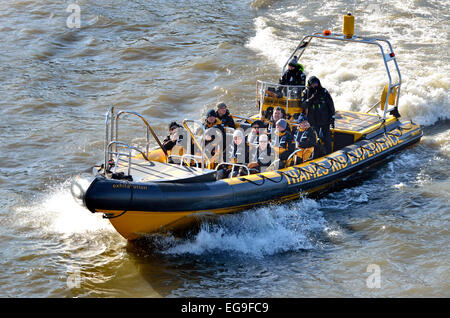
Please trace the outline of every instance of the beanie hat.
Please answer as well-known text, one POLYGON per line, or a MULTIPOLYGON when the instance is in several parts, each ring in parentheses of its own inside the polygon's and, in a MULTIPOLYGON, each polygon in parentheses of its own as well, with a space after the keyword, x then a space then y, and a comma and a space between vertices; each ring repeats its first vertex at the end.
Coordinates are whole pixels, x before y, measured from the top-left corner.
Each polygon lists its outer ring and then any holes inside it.
POLYGON ((280 119, 276 122, 276 126, 277 125, 283 128, 284 129, 286 129, 287 125, 287 123, 285 119, 280 119))
POLYGON ((298 65, 298 63, 297 56, 295 56, 289 61, 288 65, 291 66, 297 67, 298 65))
POLYGON ((263 134, 259 136, 259 142, 264 141, 268 142, 268 136, 265 134, 263 134))
POLYGON ((236 129, 233 134, 233 137, 239 137, 243 139, 244 138, 243 134, 241 130, 236 129))
POLYGON ((216 112, 214 109, 212 109, 208 111, 206 116, 207 118, 211 116, 217 117, 216 112))

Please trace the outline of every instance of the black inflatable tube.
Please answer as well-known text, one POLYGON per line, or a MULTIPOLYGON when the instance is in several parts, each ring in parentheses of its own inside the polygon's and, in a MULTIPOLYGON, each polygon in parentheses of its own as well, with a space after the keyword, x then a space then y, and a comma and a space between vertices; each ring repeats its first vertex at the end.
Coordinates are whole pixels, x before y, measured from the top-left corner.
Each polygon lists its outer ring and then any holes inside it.
MULTIPOLYGON (((340 170, 305 182, 292 182, 294 178, 290 178, 288 172, 270 180, 264 178, 254 181, 245 181, 241 183, 230 185, 226 182, 221 180, 212 182, 200 183, 139 183, 108 179, 101 175, 96 177, 85 193, 84 201, 87 208, 93 212, 100 211, 138 211, 159 212, 200 211, 222 209, 240 206, 253 205, 266 201, 273 200, 311 190, 337 181, 382 161, 392 154, 419 141, 423 133, 410 139, 410 131, 406 136, 402 136, 404 141, 399 144, 340 170)), ((372 140, 363 140, 345 148, 344 151, 351 151, 359 148, 372 140)), ((331 165, 316 165, 316 169, 321 167, 323 169, 331 165)), ((294 167, 297 173, 302 172, 300 168, 294 167)))

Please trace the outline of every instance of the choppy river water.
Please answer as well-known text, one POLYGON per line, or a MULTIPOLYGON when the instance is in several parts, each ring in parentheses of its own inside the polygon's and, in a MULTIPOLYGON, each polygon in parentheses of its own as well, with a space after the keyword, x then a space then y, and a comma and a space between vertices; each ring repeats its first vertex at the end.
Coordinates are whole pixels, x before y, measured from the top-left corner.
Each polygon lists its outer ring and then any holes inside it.
MULTIPOLYGON (((450 223, 450 115, 449 2, 445 0, 343 1, 297 1, 167 0, 36 1, 13 0, 0 2, 0 158, 0 297, 373 297, 449 297, 450 223), (69 187, 72 177, 101 160, 103 153, 104 115, 109 105, 136 111, 149 117, 159 136, 165 136, 168 122, 186 118, 199 119, 219 101, 225 101, 235 115, 255 114, 255 83, 257 79, 277 81, 284 63, 303 35, 328 28, 340 32, 342 16, 348 11, 355 13, 357 34, 387 37, 394 46, 403 78, 400 112, 404 118, 423 124, 424 136, 419 144, 405 150, 374 170, 363 180, 318 199, 306 198, 281 205, 252 209, 239 214, 221 217, 215 224, 206 224, 194 235, 185 239, 163 238, 132 244, 123 239, 101 215, 92 214, 72 200, 69 187), (79 20, 68 19, 75 3, 80 10, 79 20)), ((375 103, 387 78, 375 53, 358 48, 328 46, 313 48, 304 63, 308 75, 317 75, 333 96, 338 109, 362 110, 375 103)), ((131 136, 139 132, 130 128, 131 136)))

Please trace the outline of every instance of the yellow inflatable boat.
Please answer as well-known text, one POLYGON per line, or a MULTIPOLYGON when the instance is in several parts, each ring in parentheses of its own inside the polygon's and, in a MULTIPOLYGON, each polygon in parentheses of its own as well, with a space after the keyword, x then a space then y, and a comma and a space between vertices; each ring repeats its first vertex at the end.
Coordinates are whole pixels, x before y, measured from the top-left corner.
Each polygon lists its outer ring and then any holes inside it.
MULTIPOLYGON (((217 156, 224 148, 218 147, 212 156, 205 142, 208 131, 197 120, 184 120, 181 129, 185 141, 184 145, 170 152, 166 151, 145 117, 133 111, 116 111, 112 106, 106 115, 104 163, 96 169, 96 174, 88 176, 77 176, 72 185, 72 195, 92 212, 102 213, 123 237, 133 240, 145 235, 188 228, 195 222, 201 221, 203 216, 224 214, 240 211, 258 205, 297 199, 302 195, 319 192, 360 171, 382 162, 394 153, 418 142, 423 134, 420 126, 410 121, 399 121, 398 105, 401 85, 401 76, 392 46, 387 40, 353 35, 353 20, 347 16, 344 20, 344 33, 339 35, 328 31, 304 36, 288 60, 295 56, 299 59, 313 40, 320 40, 378 46, 389 78, 378 102, 365 112, 336 110, 335 126, 332 130, 332 153, 302 161, 297 159, 301 149, 296 149, 289 157, 284 168, 279 168, 277 159, 263 171, 252 173, 246 165, 226 161, 226 156, 217 156), (146 145, 141 148, 119 141, 119 120, 124 114, 141 119, 146 131, 146 145), (219 172, 224 166, 231 170, 230 177, 219 177, 219 172), (150 135, 154 138, 159 147, 150 151, 150 135), (233 172, 240 170, 240 175, 234 176, 233 172), (395 73, 391 74, 390 68, 395 68, 395 73)), ((251 118, 235 118, 237 124, 244 134, 248 134, 250 123, 263 117, 266 111, 272 107, 282 107, 289 117, 302 112, 301 98, 288 92, 300 92, 303 88, 257 81, 257 104, 260 112, 251 118), (287 93, 280 96, 269 93, 280 88, 287 93)), ((231 136, 232 132, 228 131, 226 136, 231 136)))

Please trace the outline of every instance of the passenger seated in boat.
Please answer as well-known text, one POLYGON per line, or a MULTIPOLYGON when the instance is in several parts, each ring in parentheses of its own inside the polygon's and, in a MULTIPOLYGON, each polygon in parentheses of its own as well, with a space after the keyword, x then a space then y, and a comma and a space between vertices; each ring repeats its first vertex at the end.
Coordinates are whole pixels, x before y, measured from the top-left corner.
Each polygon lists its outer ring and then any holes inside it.
POLYGON ((271 146, 269 142, 269 137, 265 134, 261 134, 259 138, 259 144, 254 156, 253 155, 252 161, 248 165, 249 170, 250 168, 250 173, 257 173, 264 172, 272 163, 275 159, 275 152, 271 146))
POLYGON ((280 161, 279 168, 284 168, 286 164, 286 161, 290 154, 294 151, 295 147, 294 140, 293 142, 293 137, 287 128, 288 126, 287 121, 284 119, 277 120, 275 134, 274 139, 276 140, 272 140, 272 145, 276 152, 280 161))
POLYGON ((263 121, 259 120, 255 120, 251 125, 251 130, 248 136, 247 137, 247 142, 251 145, 257 145, 259 140, 259 137, 261 133, 265 133, 262 131, 266 129, 266 127, 263 121))
POLYGON ((217 117, 216 112, 212 109, 207 112, 206 118, 203 124, 203 127, 205 131, 205 145, 209 144, 209 143, 215 139, 215 134, 210 130, 208 129, 212 128, 216 128, 223 132, 223 127, 221 122, 217 117))
MULTIPOLYGON (((306 82, 306 76, 304 73, 304 68, 302 64, 298 63, 297 57, 295 56, 288 62, 288 69, 284 73, 280 79, 279 82, 280 85, 299 86, 303 87, 298 87, 290 88, 291 91, 289 95, 292 98, 301 98, 301 94, 306 82)), ((282 97, 283 94, 287 95, 286 88, 280 86, 277 91, 278 97, 282 97)))
POLYGON ((167 152, 171 150, 176 144, 181 142, 183 139, 183 135, 179 134, 177 129, 183 127, 181 126, 175 122, 171 122, 169 125, 169 134, 164 140, 162 145, 163 147, 167 152))
POLYGON ((263 121, 261 120, 255 120, 251 125, 251 130, 249 134, 247 135, 246 140, 249 147, 249 158, 253 158, 256 152, 256 150, 258 146, 259 140, 259 136, 267 133, 267 130, 265 125, 263 121))
POLYGON ((217 104, 217 109, 216 114, 217 112, 217 117, 221 122, 224 127, 229 127, 234 129, 236 128, 235 123, 228 109, 227 110, 227 105, 224 103, 222 102, 217 104))
MULTIPOLYGON (((213 127, 206 130, 204 135, 205 141, 205 147, 204 152, 209 161, 208 169, 214 169, 218 163, 222 162, 220 154, 224 153, 222 147, 221 138, 215 138, 223 133, 213 127)), ((202 156, 201 152, 196 151, 196 156, 202 156)), ((224 155, 223 157, 225 157, 225 153, 224 155)))
MULTIPOLYGON (((212 128, 218 129, 221 133, 222 139, 220 142, 216 141, 216 145, 218 145, 223 149, 224 149, 226 134, 224 127, 221 120, 217 118, 217 114, 215 110, 213 109, 212 109, 207 112, 206 118, 203 124, 205 131, 207 131, 212 128)), ((209 133, 205 135, 205 146, 207 145, 214 140, 215 140, 215 137, 218 133, 218 131, 213 129, 214 133, 210 131, 209 133)), ((224 154, 224 160, 225 158, 225 152, 224 154)))
POLYGON ((221 120, 217 118, 217 114, 215 110, 213 109, 211 109, 207 112, 206 117, 206 118, 203 124, 205 130, 209 128, 216 127, 222 130, 223 130, 223 125, 221 120))
POLYGON ((261 121, 262 119, 265 123, 271 120, 273 113, 274 110, 273 107, 267 107, 267 109, 266 110, 262 112, 261 121))
POLYGON ((295 135, 294 134, 294 139, 296 143, 296 148, 301 150, 295 154, 295 160, 294 164, 299 164, 307 161, 311 159, 313 155, 315 146, 317 145, 317 134, 313 128, 310 125, 305 114, 301 114, 297 121, 299 126, 295 135))
MULTIPOLYGON (((228 153, 228 158, 227 162, 237 164, 246 165, 249 161, 249 149, 248 145, 245 141, 243 132, 240 130, 235 130, 233 134, 233 141, 230 146, 228 153)), ((233 175, 229 175, 229 177, 233 177, 239 175, 247 174, 247 171, 241 167, 236 167, 234 170, 233 175)), ((231 168, 227 166, 228 172, 231 172, 231 168)))
MULTIPOLYGON (((171 122, 169 125, 169 134, 164 140, 162 144, 162 146, 168 155, 172 155, 181 156, 184 154, 184 150, 183 141, 184 137, 182 133, 179 133, 183 126, 181 126, 175 122, 171 122)), ((170 157, 169 162, 173 163, 174 162, 172 158, 171 159, 170 157)))
MULTIPOLYGON (((273 110, 272 118, 268 121, 267 128, 270 137, 275 132, 276 128, 276 123, 281 119, 286 119, 286 115, 285 110, 281 107, 276 107, 274 111, 273 110)), ((290 128, 288 124, 286 130, 287 128, 290 132, 290 128)))

